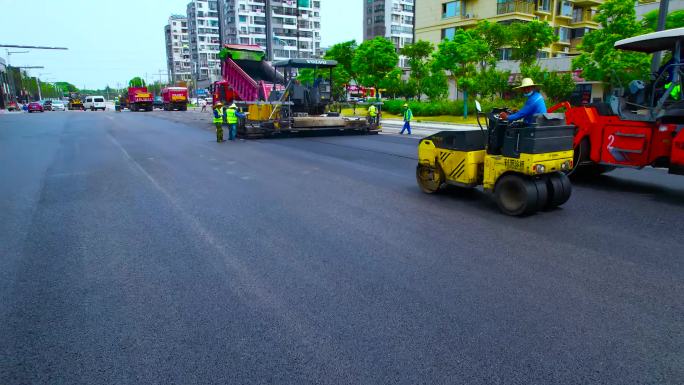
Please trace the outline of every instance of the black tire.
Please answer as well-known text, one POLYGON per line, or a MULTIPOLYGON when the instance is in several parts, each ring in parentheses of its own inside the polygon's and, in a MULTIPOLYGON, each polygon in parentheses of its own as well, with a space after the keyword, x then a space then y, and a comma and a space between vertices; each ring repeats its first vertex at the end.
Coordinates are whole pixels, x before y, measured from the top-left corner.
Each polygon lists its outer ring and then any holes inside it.
POLYGON ((567 175, 559 172, 548 175, 546 181, 549 194, 549 200, 545 207, 547 209, 555 208, 567 202, 571 195, 572 191, 572 185, 567 175))
POLYGON ((532 180, 535 186, 537 193, 537 197, 536 206, 532 211, 536 211, 543 210, 547 205, 551 198, 551 195, 547 187, 547 179, 544 177, 539 177, 532 180))
POLYGON ((527 178, 517 174, 509 174, 503 176, 497 181, 494 192, 496 202, 500 210, 505 214, 512 216, 520 216, 530 214, 536 211, 539 205, 538 187, 534 180, 527 178))
POLYGON ((424 193, 431 194, 435 193, 439 191, 444 180, 441 171, 437 168, 432 167, 419 164, 416 169, 416 179, 418 184, 420 188, 424 193))

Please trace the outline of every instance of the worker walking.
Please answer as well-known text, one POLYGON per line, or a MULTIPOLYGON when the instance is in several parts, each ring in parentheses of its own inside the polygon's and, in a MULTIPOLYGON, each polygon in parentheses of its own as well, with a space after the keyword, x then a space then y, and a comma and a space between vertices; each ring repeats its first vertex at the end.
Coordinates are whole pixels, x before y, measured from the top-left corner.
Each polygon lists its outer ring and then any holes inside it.
POLYGON ((409 135, 411 135, 411 129, 410 122, 412 119, 412 112, 408 104, 404 104, 403 107, 403 115, 404 125, 400 133, 401 134, 403 134, 406 129, 409 135))
POLYGON ((237 107, 235 103, 232 103, 228 108, 225 115, 229 130, 229 140, 235 140, 237 135, 237 124, 239 118, 245 118, 246 115, 240 112, 237 107))
POLYGON ((223 127, 222 127, 224 120, 225 115, 225 111, 221 102, 217 102, 213 109, 213 122, 216 128, 216 138, 217 142, 224 142, 223 135, 223 127))

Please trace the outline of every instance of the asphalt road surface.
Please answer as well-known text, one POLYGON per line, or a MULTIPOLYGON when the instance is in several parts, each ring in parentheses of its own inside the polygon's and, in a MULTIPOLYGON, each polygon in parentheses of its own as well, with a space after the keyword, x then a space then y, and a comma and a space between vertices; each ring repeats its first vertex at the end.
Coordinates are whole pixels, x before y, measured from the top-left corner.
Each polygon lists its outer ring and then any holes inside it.
POLYGON ((434 196, 421 193, 414 182, 416 139, 394 135, 290 138, 216 143, 208 124, 183 113, 56 112, 0 115, 0 384, 626 384, 680 384, 684 383, 684 179, 658 170, 619 170, 590 183, 576 184, 573 196, 563 208, 525 218, 504 217, 484 192, 454 190, 434 196))

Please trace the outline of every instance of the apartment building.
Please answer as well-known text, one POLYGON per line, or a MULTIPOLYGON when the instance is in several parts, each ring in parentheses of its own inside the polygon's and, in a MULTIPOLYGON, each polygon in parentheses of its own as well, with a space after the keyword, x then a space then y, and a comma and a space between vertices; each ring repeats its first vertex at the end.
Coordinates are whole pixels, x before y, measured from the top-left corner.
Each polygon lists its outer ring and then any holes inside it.
POLYGON ((165 33, 168 79, 169 83, 176 83, 180 81, 186 81, 191 79, 191 61, 189 39, 187 17, 182 15, 170 15, 168 23, 164 28, 165 33))
POLYGON ((271 54, 270 60, 281 60, 291 58, 312 58, 321 56, 320 35, 320 6, 321 0, 219 0, 220 20, 223 40, 224 44, 245 44, 258 45, 271 54))
MULTIPOLYGON (((381 35, 392 41, 396 48, 397 52, 407 44, 412 44, 414 40, 415 4, 415 0, 362 0, 363 4, 364 20, 364 40, 369 40, 381 35)), ((400 56, 400 67, 409 67, 405 57, 400 56)))
MULTIPOLYGON (((547 21, 555 30, 559 38, 558 42, 540 52, 540 57, 562 57, 577 54, 576 48, 584 35, 588 32, 599 27, 598 23, 593 20, 597 8, 605 0, 499 0, 495 2, 487 0, 458 0, 454 1, 436 0, 421 0, 420 5, 416 12, 415 29, 416 40, 427 40, 437 44, 443 39, 453 36, 457 28, 469 28, 474 26, 481 20, 487 20, 500 23, 527 22, 534 20, 540 20, 547 21)), ((511 58, 511 48, 502 50, 500 59, 506 60, 511 58)))
POLYGON ((218 4, 218 0, 191 0, 187 6, 187 20, 191 65, 191 72, 194 79, 198 81, 198 85, 215 81, 220 78, 220 61, 218 57, 218 53, 220 49, 220 44, 218 4))

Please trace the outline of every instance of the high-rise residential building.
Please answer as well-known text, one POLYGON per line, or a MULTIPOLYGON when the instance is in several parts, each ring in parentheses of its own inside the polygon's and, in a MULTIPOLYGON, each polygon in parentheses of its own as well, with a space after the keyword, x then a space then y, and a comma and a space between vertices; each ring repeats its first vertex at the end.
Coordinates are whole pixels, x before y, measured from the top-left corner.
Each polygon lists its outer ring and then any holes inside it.
POLYGON ((165 34, 167 61, 168 79, 170 83, 190 80, 191 76, 191 61, 187 17, 180 15, 170 15, 168 23, 164 28, 165 34))
MULTIPOLYGON (((362 0, 364 9, 364 40, 369 40, 379 36, 385 37, 392 41, 396 48, 397 52, 407 44, 412 44, 414 40, 415 4, 415 0, 362 0)), ((408 67, 405 57, 401 56, 399 64, 402 67, 408 67)))
POLYGON ((218 5, 217 0, 191 0, 187 6, 187 18, 191 64, 191 72, 194 79, 198 82, 198 86, 206 86, 210 83, 220 78, 220 61, 218 55, 220 48, 218 5))
POLYGON ((321 0, 219 0, 219 4, 223 42, 227 44, 245 44, 258 45, 271 54, 270 60, 279 60, 291 58, 306 58, 319 57, 321 53, 320 20, 320 6, 321 0), (272 33, 268 31, 270 26, 272 33))
MULTIPOLYGON (((561 57, 577 54, 577 47, 583 36, 588 32, 599 27, 598 23, 593 20, 597 7, 605 1, 603 0, 499 0, 495 3, 489 0, 459 0, 455 1, 433 0, 421 0, 420 5, 416 11, 415 36, 417 40, 427 40, 437 44, 443 39, 453 36, 457 28, 470 28, 474 26, 481 20, 500 23, 527 22, 534 20, 547 21, 555 30, 558 37, 558 41, 540 52, 540 57, 561 57)), ((505 60, 511 58, 512 51, 509 47, 501 50, 500 58, 505 60)))

